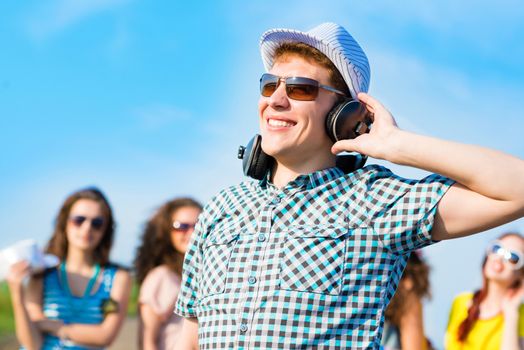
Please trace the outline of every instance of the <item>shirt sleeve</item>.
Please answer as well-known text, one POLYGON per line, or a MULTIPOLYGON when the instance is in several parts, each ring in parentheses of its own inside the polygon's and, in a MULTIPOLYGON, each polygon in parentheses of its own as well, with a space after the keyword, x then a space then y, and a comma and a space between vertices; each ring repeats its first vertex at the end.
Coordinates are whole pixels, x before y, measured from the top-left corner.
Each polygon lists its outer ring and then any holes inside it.
POLYGON ((412 180, 399 177, 386 168, 378 167, 378 171, 370 179, 367 185, 367 201, 372 227, 385 247, 398 254, 404 254, 428 245, 432 243, 431 232, 437 208, 437 204, 454 182, 450 179, 436 174, 431 175, 420 180, 412 180))
POLYGON ((139 300, 140 303, 149 305, 156 314, 164 316, 170 314, 173 310, 174 304, 179 293, 180 285, 180 279, 175 273, 170 271, 168 267, 162 266, 154 269, 149 273, 144 280, 140 289, 139 300))
POLYGON ((182 317, 191 318, 197 317, 196 308, 199 291, 199 282, 202 260, 202 253, 201 244, 205 231, 206 223, 206 208, 199 218, 186 252, 184 260, 182 281, 180 293, 175 308, 174 312, 182 317))

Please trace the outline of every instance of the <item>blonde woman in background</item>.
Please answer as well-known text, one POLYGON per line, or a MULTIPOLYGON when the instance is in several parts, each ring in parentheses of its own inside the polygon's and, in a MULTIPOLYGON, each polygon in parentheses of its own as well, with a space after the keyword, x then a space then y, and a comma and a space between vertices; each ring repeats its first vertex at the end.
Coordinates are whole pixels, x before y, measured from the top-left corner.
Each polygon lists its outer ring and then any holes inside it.
POLYGON ((447 350, 500 349, 505 350, 524 349, 524 307, 521 303, 524 296, 524 237, 517 233, 506 233, 488 245, 482 268, 483 284, 481 289, 473 293, 463 293, 455 298, 450 314, 445 340, 447 350))

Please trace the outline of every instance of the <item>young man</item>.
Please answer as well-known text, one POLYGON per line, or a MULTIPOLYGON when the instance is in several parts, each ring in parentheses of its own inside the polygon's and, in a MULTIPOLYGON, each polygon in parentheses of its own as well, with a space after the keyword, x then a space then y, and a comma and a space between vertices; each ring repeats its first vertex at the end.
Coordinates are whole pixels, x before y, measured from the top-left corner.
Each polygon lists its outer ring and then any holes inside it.
POLYGON ((396 288, 410 252, 435 241, 469 235, 524 216, 524 161, 495 151, 421 136, 399 129, 390 113, 377 101, 367 94, 370 73, 367 58, 360 47, 344 28, 327 22, 305 33, 293 30, 279 29, 266 32, 261 39, 262 56, 269 73, 262 76, 259 112, 263 151, 276 160, 265 179, 259 182, 245 182, 221 192, 204 209, 186 257, 183 286, 175 311, 184 317, 183 342, 185 348, 228 349, 321 348, 326 349, 356 348, 379 349, 383 322, 383 312, 396 288), (325 130, 326 115, 341 99, 341 95, 359 99, 375 115, 371 133, 333 144, 325 130), (416 167, 440 174, 417 181, 399 178, 383 167, 369 166, 348 174, 335 167, 335 154, 342 151, 354 151, 398 164, 416 167))

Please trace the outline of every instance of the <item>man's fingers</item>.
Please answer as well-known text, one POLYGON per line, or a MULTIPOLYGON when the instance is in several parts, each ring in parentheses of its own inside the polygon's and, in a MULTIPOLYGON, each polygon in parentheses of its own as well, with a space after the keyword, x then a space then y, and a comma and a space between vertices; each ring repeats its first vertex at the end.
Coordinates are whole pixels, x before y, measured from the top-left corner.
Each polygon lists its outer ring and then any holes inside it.
POLYGON ((359 93, 358 97, 359 97, 360 101, 364 103, 366 107, 374 116, 374 122, 384 123, 388 123, 397 126, 397 124, 394 118, 387 108, 377 100, 371 96, 365 93, 359 93))
POLYGON ((366 107, 371 113, 375 113, 379 108, 384 108, 379 101, 375 99, 370 95, 366 93, 360 93, 359 92, 358 97, 361 102, 363 102, 366 107))
POLYGON ((337 154, 344 151, 351 152, 357 151, 357 145, 354 139, 350 139, 352 140, 342 140, 337 142, 332 146, 331 151, 333 154, 337 154))

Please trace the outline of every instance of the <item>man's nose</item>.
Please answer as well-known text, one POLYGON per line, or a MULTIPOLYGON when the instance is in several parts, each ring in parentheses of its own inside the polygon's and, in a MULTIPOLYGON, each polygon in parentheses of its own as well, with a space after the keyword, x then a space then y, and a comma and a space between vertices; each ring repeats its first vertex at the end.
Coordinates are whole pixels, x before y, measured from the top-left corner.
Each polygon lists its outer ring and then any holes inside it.
POLYGON ((285 83, 281 81, 278 85, 276 90, 274 92, 269 98, 269 105, 272 107, 285 107, 289 106, 289 99, 286 92, 286 87, 285 83))

